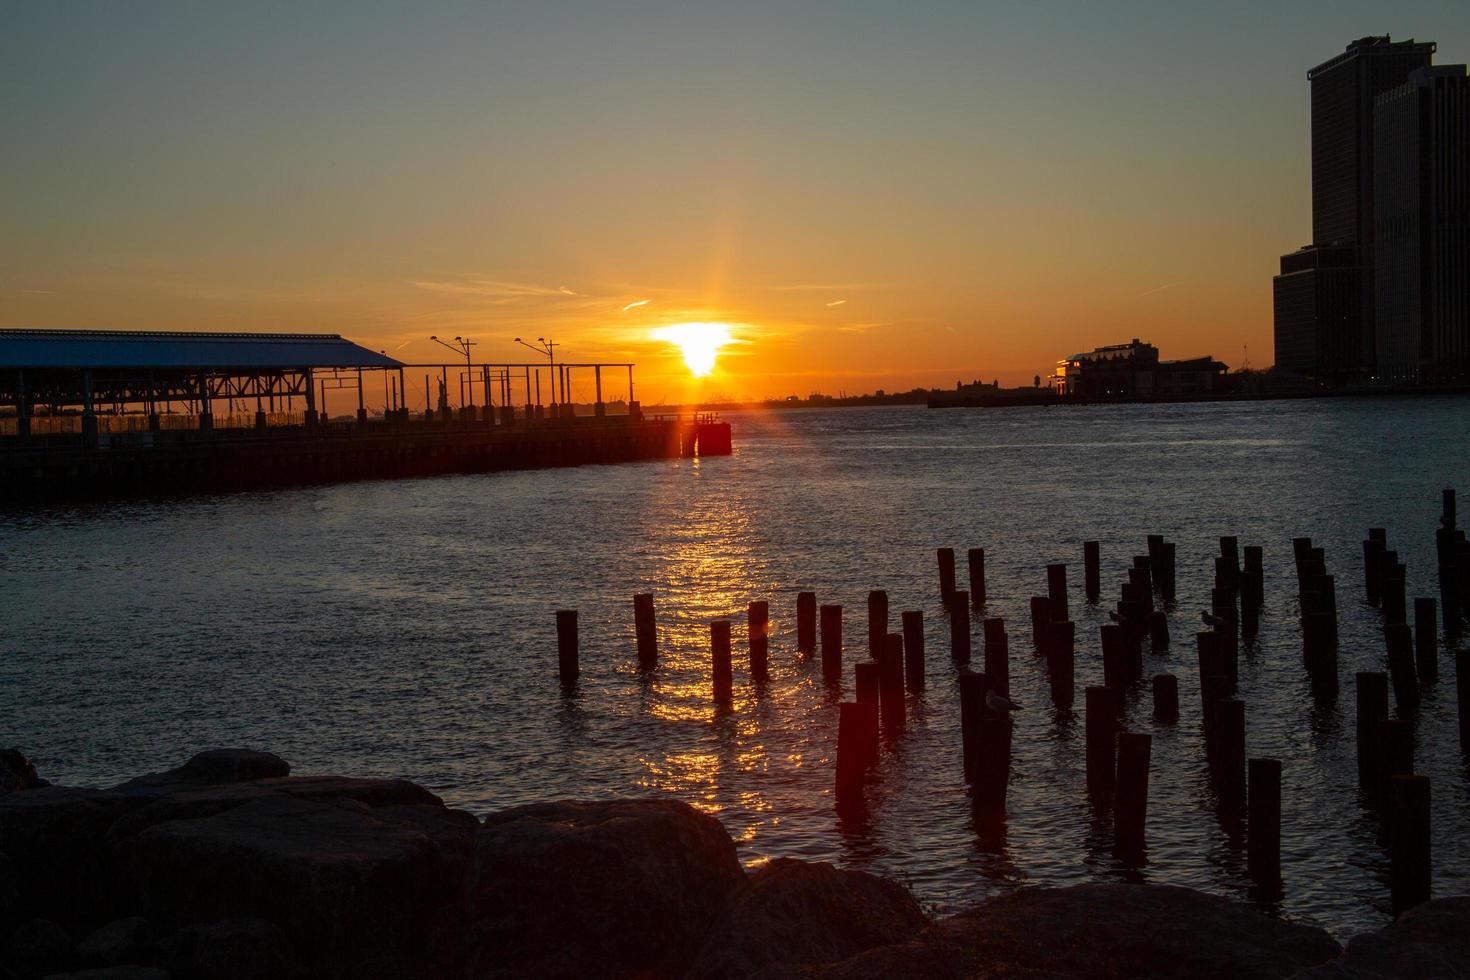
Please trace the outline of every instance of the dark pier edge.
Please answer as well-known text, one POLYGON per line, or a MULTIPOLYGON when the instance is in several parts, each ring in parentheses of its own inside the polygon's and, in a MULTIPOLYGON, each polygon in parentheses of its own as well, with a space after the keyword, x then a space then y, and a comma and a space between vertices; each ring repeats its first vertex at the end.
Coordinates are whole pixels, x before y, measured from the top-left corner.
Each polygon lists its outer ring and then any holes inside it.
POLYGON ((157 432, 149 438, 117 439, 100 446, 13 444, 0 450, 0 501, 38 502, 278 488, 298 485, 584 465, 694 456, 731 455, 730 424, 709 418, 652 419, 623 416, 584 418, 505 425, 482 421, 367 421, 344 427, 302 426, 256 430, 157 432))

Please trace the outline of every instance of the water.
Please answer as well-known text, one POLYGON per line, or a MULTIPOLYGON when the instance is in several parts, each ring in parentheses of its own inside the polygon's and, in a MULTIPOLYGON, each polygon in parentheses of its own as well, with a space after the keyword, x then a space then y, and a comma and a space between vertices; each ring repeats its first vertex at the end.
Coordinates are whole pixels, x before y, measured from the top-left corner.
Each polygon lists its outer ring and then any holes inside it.
MULTIPOLYGON (((409 777, 476 813, 547 798, 670 794, 720 817, 749 865, 783 854, 896 875, 941 912, 1020 885, 1120 879, 1178 883, 1245 900, 1244 854, 1217 820, 1204 770, 1193 640, 1222 533, 1266 547, 1266 606, 1259 645, 1243 649, 1240 691, 1247 704, 1248 754, 1283 758, 1283 913, 1350 935, 1388 922, 1387 861, 1356 788, 1352 672, 1385 667, 1378 613, 1361 602, 1361 540, 1369 526, 1383 526, 1408 567, 1408 595, 1435 594, 1433 540, 1441 486, 1470 487, 1464 400, 1409 399, 940 412, 906 408, 733 415, 734 457, 322 487, 280 492, 0 514, 3 656, 0 660, 0 743, 23 746, 55 782, 100 786, 173 765, 207 746, 246 745, 278 751, 300 771, 409 777), (1095 818, 1084 792, 1082 719, 1056 715, 1028 638, 1028 596, 1045 591, 1045 563, 1069 561, 1079 687, 1102 681, 1097 629, 1106 613, 1081 603, 1082 540, 1101 540, 1105 602, 1111 602, 1149 531, 1178 541, 1179 596, 1169 657, 1147 657, 1146 670, 1179 674, 1182 717, 1176 726, 1153 726, 1146 690, 1130 697, 1128 725, 1154 734, 1147 865, 1131 871, 1111 857, 1108 820, 1095 818), (794 655, 794 594, 804 587, 845 606, 849 664, 866 654, 866 593, 888 588, 892 610, 925 610, 930 689, 912 702, 909 732, 885 753, 867 821, 839 822, 831 804, 837 711, 817 668, 794 655), (958 714, 933 554, 945 546, 987 548, 989 608, 1010 626, 1013 695, 1021 704, 1005 834, 976 832, 960 775, 958 714), (1302 534, 1322 545, 1339 587, 1342 692, 1334 704, 1315 703, 1301 667, 1290 538, 1302 534), (735 618, 736 694, 731 710, 717 714, 708 695, 708 622, 735 618), (772 601, 772 683, 759 693, 744 678, 744 608, 756 597, 772 601), (554 609, 580 610, 584 674, 575 697, 563 697, 555 678, 554 609), (651 681, 635 672, 631 595, 656 592, 663 666, 651 681)), ((1426 691, 1415 740, 1419 771, 1432 777, 1436 894, 1470 888, 1470 780, 1456 744, 1453 661, 1443 653, 1440 683, 1426 691)))

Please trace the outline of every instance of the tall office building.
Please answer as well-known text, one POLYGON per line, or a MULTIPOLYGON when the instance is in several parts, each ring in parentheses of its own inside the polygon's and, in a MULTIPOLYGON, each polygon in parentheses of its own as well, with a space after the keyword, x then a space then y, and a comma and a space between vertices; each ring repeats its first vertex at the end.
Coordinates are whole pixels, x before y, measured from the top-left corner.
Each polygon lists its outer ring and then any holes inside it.
POLYGON ((1372 378, 1376 348, 1374 329, 1374 112, 1376 96, 1405 82, 1412 71, 1431 64, 1435 43, 1395 42, 1386 36, 1362 38, 1349 44, 1343 53, 1308 72, 1311 90, 1313 245, 1284 257, 1275 284, 1277 365, 1312 376, 1319 384, 1330 385, 1372 378), (1353 280, 1359 301, 1345 313, 1338 301, 1347 280, 1353 280), (1331 249, 1330 254, 1314 254, 1318 249, 1331 249))
POLYGON ((1376 362, 1380 381, 1405 384, 1464 381, 1470 373, 1470 80, 1463 65, 1417 69, 1405 82, 1377 96, 1374 112, 1374 199, 1376 362))

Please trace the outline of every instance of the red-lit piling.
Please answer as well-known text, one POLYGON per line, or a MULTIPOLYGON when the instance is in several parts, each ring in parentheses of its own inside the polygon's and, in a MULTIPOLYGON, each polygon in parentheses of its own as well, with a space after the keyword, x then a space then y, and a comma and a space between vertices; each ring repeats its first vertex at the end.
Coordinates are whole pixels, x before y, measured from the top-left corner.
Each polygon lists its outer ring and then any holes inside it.
POLYGON ((956 589, 955 568, 955 553, 953 548, 938 548, 937 553, 941 602, 946 607, 951 605, 952 596, 956 589))
POLYGON ((1117 736, 1117 771, 1115 781, 1114 827, 1114 845, 1119 854, 1130 857, 1140 857, 1146 847, 1146 820, 1151 747, 1151 735, 1121 731, 1117 736))
POLYGON ((821 658, 823 678, 829 683, 839 683, 842 675, 842 618, 843 606, 835 604, 819 606, 821 658))
POLYGON ((975 809, 993 813, 1003 813, 1006 806, 1013 732, 1013 725, 1009 715, 998 715, 988 712, 980 719, 975 780, 972 786, 972 803, 975 809))
POLYGON ((1280 885, 1281 779, 1282 766, 1280 760, 1271 758, 1255 758, 1248 761, 1247 864, 1248 874, 1257 885, 1269 891, 1275 891, 1280 885))
POLYGON ((1095 796, 1106 797, 1112 795, 1116 764, 1116 738, 1119 729, 1120 697, 1117 689, 1104 686, 1090 686, 1085 689, 1085 768, 1088 791, 1095 796))
POLYGON ((727 703, 732 699, 733 689, 731 645, 731 624, 727 619, 710 623, 712 670, 712 691, 714 700, 721 703, 727 703))
POLYGON ((1177 721, 1179 714, 1178 678, 1171 674, 1161 673, 1152 677, 1152 692, 1153 716, 1156 721, 1166 723, 1177 721))
POLYGON ((835 789, 836 801, 839 806, 854 804, 860 801, 867 770, 876 763, 878 754, 879 708, 876 704, 846 702, 839 705, 839 723, 835 789))
POLYGON ((748 626, 749 672, 753 683, 764 683, 769 679, 768 662, 769 606, 766 601, 759 600, 748 603, 748 626))
POLYGON ((972 548, 967 551, 969 587, 969 597, 972 608, 978 609, 986 605, 987 599, 985 567, 985 550, 981 548, 972 548))
POLYGON ((1059 622, 1069 619, 1067 584, 1067 566, 1063 563, 1055 563, 1046 565, 1048 599, 1050 606, 1050 617, 1052 621, 1059 622))
POLYGON ((817 626, 818 606, 815 591, 800 591, 797 596, 797 651, 806 657, 817 650, 817 626))
POLYGON ((1056 621, 1049 626, 1049 641, 1047 645, 1047 658, 1050 689, 1053 703, 1059 710, 1068 711, 1074 703, 1075 680, 1075 624, 1070 621, 1056 621))
POLYGON ((887 591, 882 590, 873 590, 868 593, 867 608, 868 640, 868 657, 876 661, 884 647, 889 628, 889 607, 887 591))
POLYGON ((1098 603, 1101 594, 1100 575, 1100 545, 1098 541, 1085 541, 1084 546, 1084 581, 1086 598, 1087 602, 1094 605, 1098 603))
POLYGON ((1360 787, 1375 793, 1381 781, 1379 775, 1380 725, 1388 716, 1388 676, 1383 672, 1358 672, 1356 676, 1356 739, 1357 759, 1360 787))
POLYGON ((649 593, 640 593, 634 595, 634 611, 636 646, 640 669, 646 672, 656 668, 658 656, 655 612, 653 595, 649 593))
POLYGON ((1413 604, 1414 612, 1414 644, 1416 669, 1419 681, 1426 684, 1435 682, 1438 678, 1438 630, 1437 603, 1433 597, 1416 597, 1413 604))
POLYGON ((962 591, 952 592, 950 607, 950 628, 951 654, 953 662, 958 665, 969 664, 971 656, 970 613, 968 594, 962 591))
POLYGON ((884 645, 879 654, 880 720, 883 731, 890 736, 902 733, 905 725, 904 676, 904 654, 903 639, 900 634, 888 634, 884 640, 884 645))
POLYGON ((922 611, 904 611, 901 615, 903 635, 905 674, 905 686, 910 693, 922 692, 926 687, 925 664, 925 640, 922 611))
POLYGON ((880 663, 869 660, 855 663, 853 668, 855 688, 855 698, 858 703, 876 705, 880 705, 880 663))
POLYGON ((957 678, 959 697, 962 757, 962 769, 965 781, 973 784, 976 778, 981 719, 985 711, 985 696, 989 685, 985 675, 966 671, 959 674, 957 678))
POLYGON ((562 684, 570 685, 576 682, 579 676, 579 648, 578 615, 576 610, 560 610, 555 613, 557 633, 559 676, 562 684))
POLYGON ((1431 893, 1431 798, 1429 777, 1419 775, 1398 775, 1393 778, 1391 787, 1390 874, 1392 909, 1396 915, 1427 901, 1431 893))
POLYGON ((1010 692, 1009 675, 1008 637, 1004 628, 1004 620, 998 617, 983 619, 983 654, 984 670, 994 689, 1003 696, 1009 697, 1010 692))

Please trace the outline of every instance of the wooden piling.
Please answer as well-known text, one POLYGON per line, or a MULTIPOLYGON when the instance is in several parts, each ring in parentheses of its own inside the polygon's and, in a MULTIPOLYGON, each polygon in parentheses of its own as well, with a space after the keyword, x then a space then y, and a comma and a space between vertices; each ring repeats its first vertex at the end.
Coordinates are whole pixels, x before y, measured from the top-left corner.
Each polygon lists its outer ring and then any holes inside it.
POLYGON ((658 659, 657 648, 656 622, 653 595, 649 593, 640 593, 634 595, 634 611, 636 646, 640 669, 646 672, 656 668, 658 659))
POLYGON ((1414 641, 1416 669, 1419 681, 1426 684, 1435 682, 1438 678, 1438 638, 1437 601, 1432 597, 1415 597, 1414 602, 1414 641))
POLYGON ((1094 605, 1098 603, 1100 596, 1100 545, 1098 541, 1085 541, 1084 546, 1084 569, 1085 591, 1087 602, 1094 605))
POLYGON ((860 661, 854 664, 855 699, 858 703, 880 705, 880 673, 881 667, 877 661, 860 661))
POLYGON ((1160 555, 1163 572, 1163 578, 1157 578, 1161 597, 1166 604, 1174 604, 1176 596, 1176 546, 1174 542, 1165 541, 1160 544, 1160 555))
POLYGON ((817 598, 814 591, 802 591, 797 594, 797 651, 803 655, 809 655, 817 650, 817 598))
POLYGON ((1067 587, 1067 566, 1063 563, 1053 563, 1046 566, 1048 599, 1051 607, 1050 616, 1053 621, 1066 621, 1069 617, 1067 587))
POLYGON ((718 702, 729 702, 733 693, 731 647, 731 623, 727 620, 720 620, 710 623, 712 666, 712 691, 714 699, 718 702))
POLYGON ((839 722, 835 794, 838 805, 852 804, 861 800, 863 784, 867 771, 877 760, 879 708, 876 704, 845 702, 839 705, 839 722))
POLYGON ((971 656, 970 613, 968 594, 962 591, 954 591, 951 597, 950 622, 951 653, 953 662, 957 664, 969 664, 971 656))
POLYGON ((1280 886, 1281 761, 1273 758, 1255 758, 1248 761, 1247 865, 1249 877, 1264 889, 1273 892, 1280 886))
POLYGON ((1003 813, 1006 805, 1013 731, 1012 721, 1009 716, 998 716, 987 713, 980 720, 976 753, 976 777, 972 789, 972 804, 977 809, 993 813, 1003 813))
POLYGON ((986 675, 967 671, 958 675, 962 757, 962 769, 966 783, 973 783, 976 775, 980 732, 979 726, 986 709, 984 704, 988 683, 986 675))
POLYGON ((940 586, 940 595, 942 603, 946 608, 950 605, 952 596, 955 591, 955 554, 953 548, 938 548, 937 552, 940 586))
POLYGON ((1244 803, 1246 794, 1246 735, 1244 702, 1236 698, 1226 698, 1215 703, 1213 715, 1215 755, 1213 769, 1219 802, 1223 809, 1237 813, 1244 803))
POLYGON ((1415 712, 1420 704, 1419 686, 1415 668, 1412 637, 1409 626, 1402 623, 1392 623, 1385 627, 1389 671, 1397 713, 1401 716, 1415 712))
POLYGON ((840 683, 842 671, 842 605, 824 605, 819 606, 821 658, 824 681, 831 683, 840 683))
POLYGON ((1117 771, 1115 781, 1114 829, 1114 846, 1120 854, 1132 857, 1140 856, 1146 848, 1146 819, 1151 746, 1151 735, 1121 731, 1117 736, 1117 771))
POLYGON ((1105 684, 1110 687, 1121 688, 1129 683, 1126 639, 1122 626, 1114 622, 1100 626, 1100 638, 1103 657, 1105 684))
POLYGON ((559 675, 562 684, 570 685, 576 682, 579 676, 579 650, 578 615, 576 610, 560 610, 555 613, 557 632, 559 675))
POLYGON ((1238 538, 1234 536, 1221 536, 1219 540, 1220 554, 1224 562, 1223 570, 1227 575, 1223 587, 1233 592, 1239 592, 1239 581, 1241 573, 1238 538))
POLYGON ((1456 528, 1456 497, 1454 488, 1444 488, 1442 492, 1442 511, 1441 524, 1446 528, 1456 528))
POLYGON ((891 736, 902 733, 905 726, 904 675, 904 653, 903 638, 901 634, 887 634, 884 645, 879 653, 880 721, 884 733, 891 736))
POLYGON ((1459 739, 1462 753, 1470 754, 1470 650, 1461 649, 1455 652, 1456 676, 1456 687, 1459 739))
POLYGON ((1042 649, 1046 635, 1046 629, 1052 619, 1050 615, 1051 609, 1050 602, 1046 596, 1031 596, 1030 601, 1030 612, 1033 644, 1038 650, 1042 649))
POLYGON ((1062 711, 1070 710, 1074 702, 1075 682, 1075 624, 1071 621, 1061 621, 1050 624, 1050 639, 1047 647, 1048 668, 1051 696, 1055 706, 1062 711))
POLYGON ((1391 801, 1392 777, 1411 774, 1414 770, 1413 726, 1411 722, 1399 719, 1386 719, 1379 723, 1379 748, 1378 752, 1379 778, 1377 789, 1378 798, 1386 806, 1391 801))
POLYGON ((885 644, 889 628, 889 613, 888 596, 885 590, 873 590, 868 593, 867 608, 868 630, 868 657, 876 661, 885 644))
POLYGON ((1152 651, 1157 654, 1165 652, 1169 649, 1170 641, 1167 616, 1163 610, 1157 609, 1148 616, 1152 651))
POLYGON ((1085 762, 1086 782, 1089 793, 1098 796, 1111 796, 1116 766, 1115 750, 1118 728, 1120 696, 1117 689, 1104 686, 1090 686, 1085 689, 1085 762))
POLYGON ((985 569, 985 550, 981 548, 970 548, 967 553, 969 588, 969 597, 972 608, 978 609, 986 605, 987 599, 985 569))
POLYGON ((1379 726, 1388 716, 1388 676, 1381 672, 1357 672, 1356 677, 1356 738, 1357 760, 1360 786, 1375 793, 1380 782, 1380 766, 1379 759, 1380 741, 1379 726))
POLYGON ((922 611, 904 611, 901 615, 903 635, 905 670, 905 685, 908 691, 915 693, 922 692, 926 686, 925 667, 925 640, 922 611))
POLYGON ((1177 677, 1167 673, 1155 674, 1152 680, 1153 712, 1154 719, 1159 722, 1172 723, 1178 719, 1179 711, 1178 686, 1177 677))
POLYGON ((769 609, 767 601, 757 600, 749 603, 748 614, 749 673, 753 683, 764 683, 769 679, 768 666, 769 609))
POLYGON ((1380 578, 1382 559, 1385 549, 1384 542, 1369 538, 1362 542, 1364 569, 1364 578, 1365 598, 1372 605, 1378 605, 1381 600, 1381 582, 1380 578))
POLYGON ((983 654, 984 670, 994 689, 1003 696, 1010 697, 1008 647, 1008 637, 1004 629, 1004 621, 996 616, 983 620, 983 633, 984 643, 983 654))
POLYGON ((1431 798, 1429 777, 1421 775, 1397 775, 1392 781, 1390 848, 1390 873, 1392 910, 1397 915, 1428 900, 1431 894, 1431 798))

